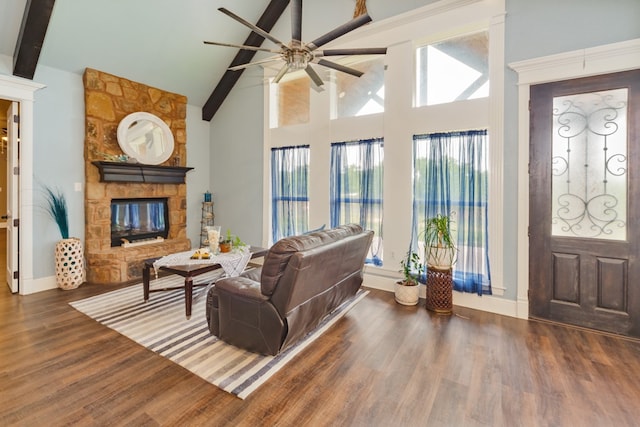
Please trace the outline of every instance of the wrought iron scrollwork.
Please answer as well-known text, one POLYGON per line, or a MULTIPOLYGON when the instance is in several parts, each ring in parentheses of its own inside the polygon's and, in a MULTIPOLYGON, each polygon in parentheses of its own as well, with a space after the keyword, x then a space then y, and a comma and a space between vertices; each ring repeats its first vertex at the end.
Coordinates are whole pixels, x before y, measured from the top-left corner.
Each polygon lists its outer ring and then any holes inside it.
POLYGON ((560 98, 554 104, 554 154, 552 160, 552 172, 554 180, 552 224, 555 235, 559 235, 598 238, 621 238, 620 230, 626 229, 626 183, 627 165, 626 142, 626 88, 602 93, 584 94, 560 98), (620 190, 622 180, 624 189, 620 190), (625 92, 621 97, 620 90, 625 92))

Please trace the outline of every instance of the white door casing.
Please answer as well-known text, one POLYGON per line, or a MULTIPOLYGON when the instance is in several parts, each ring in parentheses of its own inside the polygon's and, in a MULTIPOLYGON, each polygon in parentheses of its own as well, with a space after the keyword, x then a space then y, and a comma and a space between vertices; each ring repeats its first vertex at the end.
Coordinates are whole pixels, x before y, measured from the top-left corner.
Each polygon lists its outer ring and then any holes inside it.
POLYGON ((20 255, 18 259, 19 271, 19 294, 28 294, 38 291, 38 286, 33 276, 33 149, 34 105, 34 95, 36 91, 45 87, 45 85, 21 78, 0 74, 0 98, 18 102, 20 110, 20 121, 19 125, 21 146, 20 151, 20 158, 21 178, 19 184, 20 211, 21 215, 19 241, 20 255))
POLYGON ((19 282, 17 277, 19 253, 18 254, 19 218, 20 209, 19 206, 19 176, 16 172, 19 166, 18 151, 18 133, 19 111, 19 104, 14 101, 11 104, 7 112, 7 135, 8 139, 7 146, 7 218, 6 251, 7 255, 6 264, 6 282, 13 294, 19 292, 19 282))

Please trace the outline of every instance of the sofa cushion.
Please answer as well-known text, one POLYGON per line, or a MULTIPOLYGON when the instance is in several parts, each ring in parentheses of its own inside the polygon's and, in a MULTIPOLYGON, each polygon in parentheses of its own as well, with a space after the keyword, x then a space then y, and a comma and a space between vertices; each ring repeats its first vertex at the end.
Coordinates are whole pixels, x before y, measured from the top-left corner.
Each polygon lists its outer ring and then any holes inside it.
POLYGON ((271 296, 286 268, 290 258, 294 253, 314 248, 318 246, 338 240, 350 235, 356 234, 362 231, 362 227, 356 224, 350 224, 331 229, 315 232, 307 235, 293 236, 281 239, 272 246, 265 257, 262 268, 261 279, 261 290, 264 295, 271 296))

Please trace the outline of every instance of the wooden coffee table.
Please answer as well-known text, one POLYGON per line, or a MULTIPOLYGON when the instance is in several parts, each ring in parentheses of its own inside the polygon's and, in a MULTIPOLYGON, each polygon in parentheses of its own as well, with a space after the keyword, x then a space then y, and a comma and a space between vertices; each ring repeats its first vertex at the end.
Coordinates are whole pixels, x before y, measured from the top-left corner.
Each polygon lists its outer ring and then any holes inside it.
MULTIPOLYGON (((185 292, 185 311, 187 319, 191 317, 193 288, 200 286, 207 286, 208 283, 193 285, 193 278, 199 275, 221 268, 221 265, 216 263, 203 264, 183 265, 161 266, 158 270, 181 276, 185 278, 183 286, 177 286, 158 289, 150 289, 151 271, 153 268, 153 263, 160 258, 152 258, 144 261, 143 276, 144 302, 148 301, 150 293, 184 288, 185 292)), ((251 255, 251 259, 262 257, 267 254, 267 249, 259 247, 251 246, 250 249, 251 255)))

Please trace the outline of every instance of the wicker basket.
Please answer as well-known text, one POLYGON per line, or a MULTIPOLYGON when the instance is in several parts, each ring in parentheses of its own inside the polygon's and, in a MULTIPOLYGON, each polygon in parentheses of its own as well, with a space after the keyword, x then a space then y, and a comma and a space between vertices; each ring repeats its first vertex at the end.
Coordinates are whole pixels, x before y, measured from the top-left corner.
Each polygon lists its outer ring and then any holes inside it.
POLYGON ((60 241, 56 244, 55 251, 55 260, 56 278, 57 286, 64 290, 74 289, 80 286, 85 280, 84 255, 82 243, 79 238, 68 238, 60 241))
POLYGON ((452 270, 444 270, 428 269, 427 274, 426 304, 426 308, 439 314, 448 315, 452 314, 452 270))

